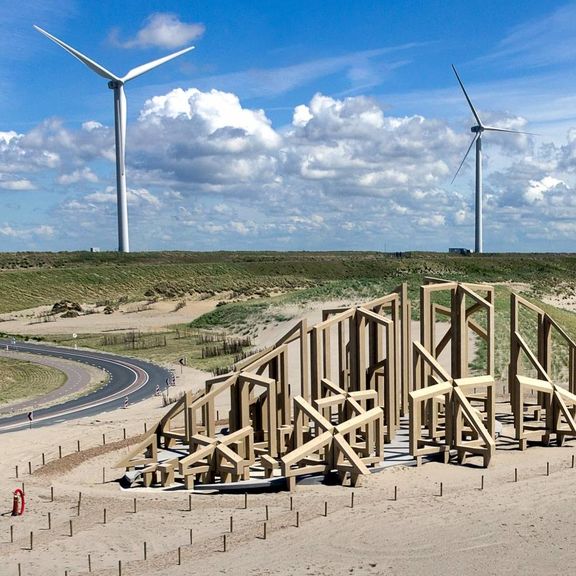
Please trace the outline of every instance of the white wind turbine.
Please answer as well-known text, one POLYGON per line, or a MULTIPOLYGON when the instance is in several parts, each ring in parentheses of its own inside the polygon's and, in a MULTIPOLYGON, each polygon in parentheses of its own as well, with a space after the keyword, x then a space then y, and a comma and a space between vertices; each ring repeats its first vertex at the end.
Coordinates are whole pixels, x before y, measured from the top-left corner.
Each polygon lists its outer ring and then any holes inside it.
POLYGON ((97 63, 49 33, 35 25, 35 29, 63 48, 97 74, 109 80, 108 87, 114 91, 115 135, 117 198, 118 230, 119 246, 118 251, 123 252, 129 252, 129 245, 125 161, 126 125, 126 99, 124 89, 125 83, 195 48, 189 47, 169 55, 132 69, 124 77, 118 77, 97 63))
POLYGON ((475 253, 483 253, 483 238, 482 205, 483 196, 482 185, 482 132, 487 131, 504 132, 518 134, 531 134, 531 133, 488 126, 483 124, 468 95, 454 65, 451 65, 470 108, 476 120, 477 124, 471 127, 471 131, 475 134, 472 141, 469 146, 464 157, 459 166, 452 180, 454 182, 468 155, 475 142, 476 144, 476 167, 475 190, 475 253))

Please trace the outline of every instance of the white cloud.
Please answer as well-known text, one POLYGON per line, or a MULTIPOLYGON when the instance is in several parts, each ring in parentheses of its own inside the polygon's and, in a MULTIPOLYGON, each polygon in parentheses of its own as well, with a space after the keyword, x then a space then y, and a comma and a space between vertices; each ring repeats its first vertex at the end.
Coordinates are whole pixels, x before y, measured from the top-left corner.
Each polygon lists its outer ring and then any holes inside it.
POLYGON ((0 236, 16 239, 24 239, 32 237, 49 237, 53 236, 55 231, 53 227, 48 225, 41 225, 34 227, 17 228, 5 223, 4 225, 0 226, 0 236))
POLYGON ((118 32, 114 31, 112 35, 112 40, 117 44, 126 48, 140 48, 157 47, 169 49, 173 49, 181 47, 201 37, 205 30, 205 26, 200 23, 186 23, 181 21, 177 14, 169 13, 155 13, 147 18, 144 25, 137 33, 133 39, 121 42, 117 38, 118 32))
POLYGON ((83 168, 75 170, 71 173, 67 174, 63 174, 59 176, 57 180, 60 184, 67 185, 74 184, 83 181, 91 182, 93 183, 98 182, 98 176, 88 167, 83 167, 83 168))
POLYGON ((32 190, 36 189, 35 185, 28 179, 12 180, 7 180, 0 177, 0 188, 7 190, 16 191, 23 191, 32 190))

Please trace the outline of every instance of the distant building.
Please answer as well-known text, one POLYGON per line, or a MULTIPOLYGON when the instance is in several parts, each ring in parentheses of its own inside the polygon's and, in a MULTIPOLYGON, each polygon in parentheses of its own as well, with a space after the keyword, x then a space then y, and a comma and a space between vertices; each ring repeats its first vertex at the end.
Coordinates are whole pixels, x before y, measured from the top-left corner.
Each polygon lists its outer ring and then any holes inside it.
POLYGON ((94 253, 98 253, 100 252, 100 248, 98 247, 91 247, 90 250, 90 252, 94 253))
POLYGON ((453 254, 466 255, 470 255, 471 253, 472 252, 468 249, 464 248, 449 248, 449 253, 453 254))

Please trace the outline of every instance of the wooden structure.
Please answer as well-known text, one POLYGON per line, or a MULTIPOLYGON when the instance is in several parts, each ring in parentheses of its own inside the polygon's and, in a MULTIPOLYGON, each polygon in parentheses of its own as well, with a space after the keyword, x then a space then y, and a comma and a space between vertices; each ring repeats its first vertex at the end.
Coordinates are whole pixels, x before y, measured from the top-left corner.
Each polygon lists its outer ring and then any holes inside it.
POLYGON ((343 483, 347 478, 354 486, 370 467, 384 458, 384 442, 393 439, 400 424, 401 415, 408 412, 408 388, 404 385, 411 381, 410 308, 406 284, 390 294, 350 309, 324 310, 321 322, 309 328, 305 320, 299 322, 271 347, 240 362, 232 373, 207 380, 203 391, 195 395, 188 393, 172 407, 141 443, 117 467, 140 470, 144 486, 156 482, 166 486, 178 480, 191 489, 195 483, 233 482, 259 474, 266 477, 283 476, 288 487, 292 487, 297 477, 312 473, 337 474, 343 483), (219 411, 226 411, 227 418, 218 421, 219 411))
MULTIPOLYGON (((332 475, 355 486, 384 456, 385 444, 393 439, 403 418, 409 417, 410 452, 419 464, 424 456, 440 454, 447 463, 453 454, 461 464, 470 455, 478 455, 487 467, 495 453, 494 287, 426 278, 420 289, 420 342, 411 342, 411 308, 406 284, 385 296, 352 308, 323 310, 321 322, 310 327, 304 319, 296 324, 275 344, 238 363, 233 372, 207 380, 203 391, 185 394, 146 435, 146 439, 117 465, 139 473, 145 486, 157 483, 166 486, 178 481, 190 490, 197 484, 231 483, 254 478, 282 478, 290 490, 299 477, 311 474, 332 475)), ((553 435, 560 444, 566 436, 576 436, 576 345, 547 313, 515 294, 511 306, 511 355, 509 379, 516 434, 522 450, 530 439, 548 442, 553 435), (553 378, 559 365, 562 378, 553 378)))
POLYGON ((541 441, 548 445, 553 436, 560 445, 566 436, 576 436, 576 344, 556 322, 544 311, 519 295, 511 294, 511 301, 509 385, 516 435, 521 450, 525 449, 529 440, 541 441))
POLYGON ((494 325, 493 287, 486 285, 474 285, 427 278, 421 289, 421 343, 414 342, 413 389, 410 393, 410 452, 419 464, 424 455, 441 453, 445 462, 449 462, 451 450, 455 450, 459 462, 463 462, 469 453, 483 456, 484 466, 488 466, 495 450, 494 341, 493 329, 494 325), (481 345, 483 354, 471 354, 471 345, 481 345), (443 364, 451 366, 449 370, 440 363, 440 356, 447 351, 450 355, 443 364), (481 363, 472 364, 479 356, 485 360, 481 363), (479 375, 469 376, 472 370, 478 371, 479 375))

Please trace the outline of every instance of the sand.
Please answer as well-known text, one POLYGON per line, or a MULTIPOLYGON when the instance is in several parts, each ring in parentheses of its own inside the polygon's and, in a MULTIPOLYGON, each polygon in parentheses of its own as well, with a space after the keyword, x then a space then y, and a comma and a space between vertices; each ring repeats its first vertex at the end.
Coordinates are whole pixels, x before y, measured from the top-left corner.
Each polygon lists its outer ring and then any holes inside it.
MULTIPOLYGON (((128 450, 131 442, 166 412, 160 398, 153 397, 130 407, 40 429, 25 430, 0 436, 0 512, 10 512, 13 491, 24 481, 28 507, 23 517, 0 516, 0 576, 17 576, 20 562, 22 576, 87 575, 90 554, 93 575, 118 575, 121 560, 123 576, 141 574, 172 576, 188 574, 272 575, 431 574, 567 574, 576 558, 576 538, 573 534, 576 470, 571 468, 571 458, 576 452, 576 441, 568 441, 563 448, 534 446, 520 453, 506 428, 491 468, 482 470, 480 459, 470 458, 466 466, 429 463, 418 468, 410 466, 391 467, 364 480, 363 485, 353 490, 342 486, 299 486, 292 496, 294 510, 290 511, 290 493, 251 495, 244 510, 244 495, 192 495, 192 512, 188 511, 189 495, 183 490, 167 491, 139 488, 124 492, 115 481, 124 471, 111 468, 128 450), (266 541, 263 536, 266 505, 270 508, 266 541), (223 552, 223 535, 227 535, 227 552, 223 552), (234 520, 234 533, 229 533, 231 515, 234 520), (10 526, 14 527, 14 542, 10 543, 10 526), (297 510, 300 515, 300 528, 295 527, 297 510), (147 546, 147 561, 143 560, 144 541, 147 546), (518 469, 519 482, 514 482, 514 468, 518 469), (398 501, 393 500, 394 488, 398 486, 398 501), (55 491, 54 503, 50 501, 50 487, 55 491), (76 505, 81 491, 80 517, 76 505), (133 513, 133 498, 137 499, 137 513, 133 513), (324 517, 324 502, 328 502, 328 516, 324 517), (546 462, 550 463, 551 475, 546 475, 546 462), (31 530, 33 534, 33 550, 29 550, 31 530), (32 463, 33 475, 28 474, 28 462, 32 463), (182 566, 177 565, 180 546, 182 566), (61 445, 64 459, 57 457, 61 445), (48 465, 42 468, 42 453, 48 465), (53 526, 48 530, 48 512, 53 526), (78 439, 82 453, 76 454, 78 439), (480 490, 483 475, 485 490, 480 490)), ((177 392, 200 389, 206 375, 189 367, 176 367, 177 392)), ((90 315, 105 330, 118 329, 125 315, 90 315)), ((146 312, 131 313, 132 322, 139 324, 146 312)), ((278 325, 261 333, 271 342, 278 325)), ((89 329, 78 317, 73 330, 89 329)), ((171 323, 175 313, 164 310, 164 321, 171 323)), ((161 329, 159 319, 149 324, 150 329, 161 329)), ((497 410, 506 411, 508 406, 502 403, 497 410)))

